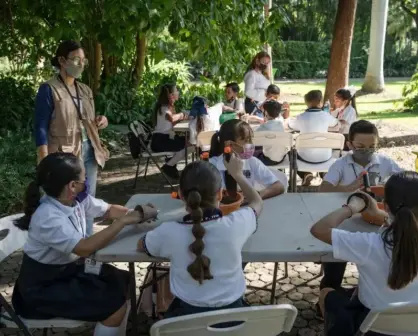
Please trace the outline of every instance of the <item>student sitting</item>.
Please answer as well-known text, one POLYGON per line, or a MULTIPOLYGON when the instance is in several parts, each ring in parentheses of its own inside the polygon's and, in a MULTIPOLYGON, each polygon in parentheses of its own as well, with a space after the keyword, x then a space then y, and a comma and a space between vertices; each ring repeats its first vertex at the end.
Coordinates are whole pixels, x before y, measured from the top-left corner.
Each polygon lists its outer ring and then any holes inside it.
POLYGON ((244 307, 243 296, 246 289, 246 283, 242 268, 241 250, 248 238, 257 230, 257 218, 262 210, 262 201, 260 195, 253 189, 248 180, 243 174, 243 163, 233 154, 230 161, 224 163, 229 173, 236 180, 249 204, 226 216, 222 216, 219 206, 222 196, 222 178, 218 170, 211 163, 204 161, 196 161, 186 166, 180 177, 179 195, 188 213, 182 220, 166 222, 146 234, 138 243, 138 250, 143 251, 152 256, 170 259, 171 264, 170 273, 170 289, 175 298, 165 316, 172 317, 224 309, 244 307))
POLYGON ((42 160, 38 166, 36 180, 31 183, 26 191, 24 215, 15 222, 18 227, 28 231, 28 239, 23 249, 24 253, 21 268, 13 293, 12 302, 17 314, 25 318, 40 319, 63 318, 84 321, 97 322, 94 333, 95 336, 112 335, 124 335, 129 311, 127 300, 129 273, 108 264, 102 264, 98 262, 93 266, 89 258, 82 262, 80 258, 88 258, 98 250, 104 247, 127 225, 138 223, 155 216, 158 212, 151 206, 143 206, 141 211, 133 211, 118 205, 110 205, 85 193, 85 173, 84 166, 73 154, 58 152, 49 155, 42 160), (86 235, 86 220, 88 216, 115 219, 113 223, 103 230, 88 237, 86 235), (41 199, 41 188, 45 195, 41 199))
POLYGON ((249 124, 243 121, 236 119, 231 119, 222 124, 220 131, 213 135, 211 143, 210 156, 209 162, 220 170, 223 183, 225 187, 225 168, 223 155, 224 147, 231 146, 232 150, 244 161, 244 174, 249 181, 251 186, 255 187, 256 183, 261 184, 265 189, 260 191, 261 198, 265 199, 279 195, 285 192, 287 188, 287 179, 286 175, 278 171, 274 173, 259 160, 253 156, 255 148, 252 142, 253 132, 249 124))
POLYGON ((214 129, 212 121, 208 114, 208 109, 207 100, 203 97, 196 96, 193 99, 192 107, 189 114, 190 121, 189 122, 189 130, 190 128, 189 137, 189 142, 194 145, 195 145, 197 141, 197 137, 200 132, 213 130, 214 129))
POLYGON ((226 100, 223 107, 223 112, 237 111, 240 115, 241 114, 245 113, 243 99, 239 98, 240 88, 237 82, 230 82, 232 83, 228 83, 225 87, 225 96, 226 100))
MULTIPOLYGON (((320 107, 322 99, 322 92, 319 90, 312 90, 305 95, 305 102, 308 108, 305 112, 289 120, 289 127, 300 132, 301 134, 317 132, 322 133, 327 133, 329 127, 334 127, 338 124, 338 120, 330 115, 328 112, 323 111, 320 107)), ((310 148, 308 149, 302 149, 298 150, 298 159, 305 162, 315 164, 326 162, 332 157, 332 148, 310 148)), ((312 173, 298 171, 298 175, 302 178, 302 186, 309 186, 313 178, 312 173)))
MULTIPOLYGON (((350 148, 351 152, 335 161, 323 179, 319 192, 352 192, 362 188, 363 184, 362 172, 368 173, 371 186, 382 184, 393 174, 402 171, 396 162, 384 155, 376 153, 379 139, 378 130, 374 124, 365 120, 360 120, 353 123, 350 128, 347 146, 350 148)), ((345 262, 342 263, 323 263, 324 275, 321 281, 320 288, 330 287, 336 289, 340 289, 346 266, 345 262)))
MULTIPOLYGON (((265 115, 265 123, 259 126, 256 130, 256 132, 262 131, 283 132, 285 131, 284 126, 284 122, 281 111, 282 105, 278 101, 272 100, 264 103, 263 107, 265 115)), ((287 153, 279 151, 271 146, 266 146, 259 148, 256 147, 256 150, 262 150, 257 156, 265 165, 270 166, 277 165, 283 161, 287 153)))
POLYGON ((151 141, 151 149, 155 152, 176 152, 176 154, 162 166, 163 173, 172 178, 177 179, 179 175, 176 165, 179 161, 183 159, 185 155, 185 148, 186 142, 185 137, 175 134, 172 127, 177 123, 187 118, 187 116, 183 113, 176 113, 175 106, 175 102, 179 99, 179 94, 177 88, 174 84, 164 84, 161 89, 158 100, 155 106, 153 114, 153 121, 156 126, 153 133, 151 141))
POLYGON ((311 229, 312 235, 324 242, 332 245, 334 258, 356 263, 359 274, 359 282, 357 290, 351 295, 330 287, 322 288, 319 299, 320 307, 326 321, 327 336, 345 336, 356 334, 362 322, 371 309, 377 310, 386 308, 390 303, 411 302, 416 302, 418 298, 418 221, 418 174, 414 172, 401 172, 390 177, 385 186, 385 209, 388 215, 383 231, 374 233, 358 232, 350 232, 338 229, 340 224, 355 214, 365 211, 372 216, 386 216, 378 208, 375 200, 365 193, 359 195, 353 194, 348 203, 320 220, 311 229))
MULTIPOLYGON (((356 107, 356 102, 355 95, 351 93, 349 89, 343 89, 338 89, 334 96, 334 103, 335 109, 331 111, 332 115, 340 121, 341 125, 340 132, 345 135, 347 141, 348 134, 351 124, 357 120, 358 114, 356 107)), ((345 148, 344 150, 349 150, 345 148)))

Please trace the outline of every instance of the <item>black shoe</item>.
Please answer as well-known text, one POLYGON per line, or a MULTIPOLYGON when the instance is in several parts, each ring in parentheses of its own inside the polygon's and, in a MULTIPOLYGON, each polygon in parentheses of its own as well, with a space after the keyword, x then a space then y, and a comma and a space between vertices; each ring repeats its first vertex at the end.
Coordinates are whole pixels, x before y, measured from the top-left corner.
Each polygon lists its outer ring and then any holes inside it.
POLYGON ((324 317, 323 316, 318 302, 317 304, 316 302, 315 307, 315 318, 321 321, 324 321, 324 317))
POLYGON ((176 167, 174 166, 170 166, 166 164, 164 165, 163 165, 161 169, 164 174, 173 179, 179 179, 179 173, 176 167))

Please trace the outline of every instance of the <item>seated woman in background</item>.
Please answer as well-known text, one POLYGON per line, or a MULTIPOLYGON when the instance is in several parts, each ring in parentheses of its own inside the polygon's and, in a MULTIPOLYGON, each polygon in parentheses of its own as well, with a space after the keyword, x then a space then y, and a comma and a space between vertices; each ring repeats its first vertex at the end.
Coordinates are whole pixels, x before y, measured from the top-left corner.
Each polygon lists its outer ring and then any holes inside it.
POLYGON ((179 178, 179 173, 177 169, 176 164, 185 157, 185 150, 186 140, 184 136, 180 136, 174 133, 173 126, 180 121, 187 119, 187 116, 184 112, 176 113, 175 107, 175 103, 179 98, 179 94, 176 85, 172 84, 166 84, 162 86, 156 105, 155 105, 153 113, 153 122, 155 126, 151 141, 151 150, 154 152, 176 152, 176 154, 162 166, 163 173, 172 178, 177 179, 179 178))
POLYGON ((318 221, 311 229, 312 236, 332 246, 334 258, 355 263, 359 273, 359 281, 357 290, 352 293, 348 293, 330 288, 323 288, 320 293, 320 307, 325 318, 327 335, 332 336, 350 336, 356 334, 361 324, 371 309, 376 310, 383 309, 392 303, 418 302, 418 221, 418 174, 414 172, 400 172, 390 177, 385 186, 385 206, 386 214, 378 208, 375 200, 365 193, 355 193, 348 199, 348 203, 318 221), (377 217, 385 216, 386 224, 382 232, 349 232, 338 228, 345 220, 362 211, 369 212, 370 216, 377 217))

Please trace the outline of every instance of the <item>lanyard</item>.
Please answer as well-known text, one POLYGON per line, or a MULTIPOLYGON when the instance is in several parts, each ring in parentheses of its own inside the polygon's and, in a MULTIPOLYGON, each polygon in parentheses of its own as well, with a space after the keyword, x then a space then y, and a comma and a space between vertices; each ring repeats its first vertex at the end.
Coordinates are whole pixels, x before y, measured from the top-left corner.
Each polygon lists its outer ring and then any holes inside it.
POLYGON ((75 101, 68 87, 65 82, 61 76, 62 75, 58 75, 58 79, 61 81, 68 93, 72 99, 74 105, 75 105, 79 119, 82 120, 81 107, 81 103, 78 85, 76 79, 74 82, 75 87, 76 91, 76 96, 77 104, 75 101))
POLYGON ((80 210, 77 206, 77 209, 75 211, 75 216, 77 219, 77 225, 78 223, 77 227, 74 222, 70 216, 68 218, 72 224, 76 231, 82 234, 83 238, 85 237, 85 232, 84 234, 83 226, 80 222, 79 220, 81 213, 80 215, 80 210), (81 229, 81 233, 79 229, 79 227, 81 229))

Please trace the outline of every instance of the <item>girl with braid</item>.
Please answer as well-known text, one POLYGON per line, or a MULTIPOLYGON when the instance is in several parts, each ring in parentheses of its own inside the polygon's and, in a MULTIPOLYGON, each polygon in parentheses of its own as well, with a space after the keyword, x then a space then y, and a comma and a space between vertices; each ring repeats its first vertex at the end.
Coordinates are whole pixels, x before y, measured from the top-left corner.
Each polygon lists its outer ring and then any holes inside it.
POLYGON ((230 175, 234 177, 248 201, 248 205, 226 216, 222 216, 219 206, 222 196, 222 181, 221 176, 217 168, 207 161, 199 161, 191 163, 181 173, 180 179, 179 194, 184 203, 188 213, 182 220, 163 223, 155 229, 149 232, 138 243, 138 250, 143 251, 151 256, 169 258, 171 263, 170 274, 170 289, 175 298, 167 312, 166 317, 172 317, 222 309, 244 307, 242 298, 246 289, 246 283, 242 268, 241 250, 246 241, 256 230, 257 219, 262 209, 262 201, 260 196, 247 181, 243 174, 243 162, 233 154, 229 162, 224 163, 230 175))

